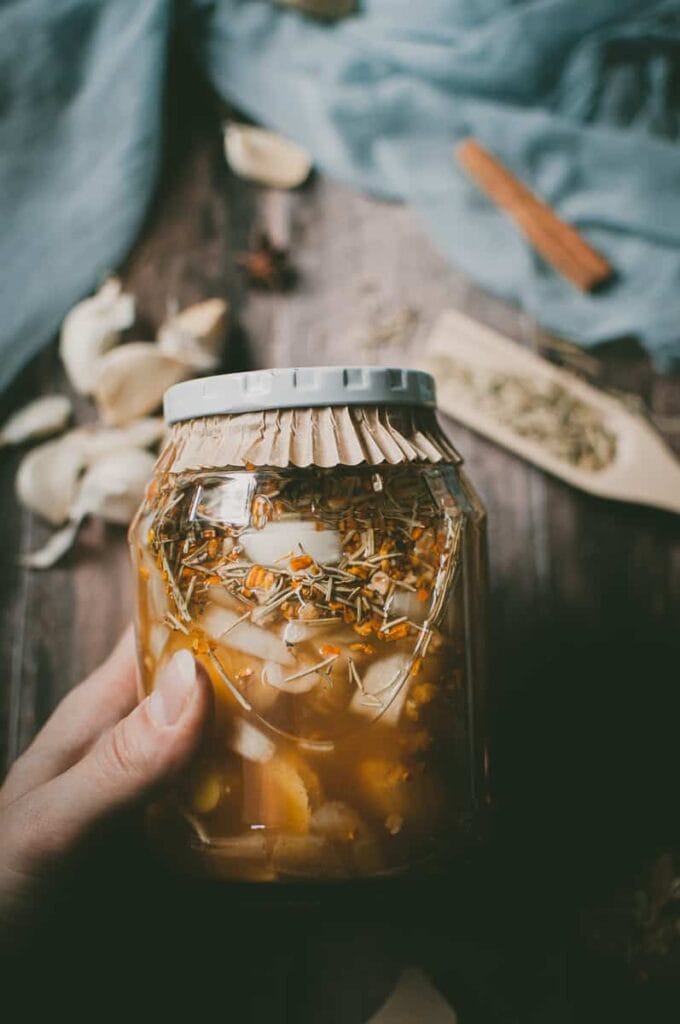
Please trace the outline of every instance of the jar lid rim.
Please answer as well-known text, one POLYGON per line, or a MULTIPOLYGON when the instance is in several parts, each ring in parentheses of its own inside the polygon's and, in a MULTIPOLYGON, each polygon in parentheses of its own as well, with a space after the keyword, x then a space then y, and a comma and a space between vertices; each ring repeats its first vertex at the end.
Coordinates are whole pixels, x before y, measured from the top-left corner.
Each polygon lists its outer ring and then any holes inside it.
POLYGON ((376 366, 325 366, 280 368, 225 374, 188 380, 174 385, 165 392, 164 413, 168 423, 216 415, 229 415, 251 411, 310 407, 360 405, 392 405, 434 408, 436 404, 435 381, 429 373, 414 369, 376 366))

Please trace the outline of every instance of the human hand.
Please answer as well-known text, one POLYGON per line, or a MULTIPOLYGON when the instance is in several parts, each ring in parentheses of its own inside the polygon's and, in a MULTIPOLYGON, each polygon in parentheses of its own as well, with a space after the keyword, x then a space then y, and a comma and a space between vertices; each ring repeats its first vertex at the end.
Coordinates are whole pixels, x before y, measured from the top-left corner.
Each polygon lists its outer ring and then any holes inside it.
POLYGON ((132 631, 127 631, 107 661, 63 700, 27 750, 16 760, 0 790, 0 925, 21 925, 29 915, 38 895, 55 870, 72 856, 96 825, 117 811, 138 801, 175 774, 194 753, 211 707, 212 693, 207 675, 186 649, 175 654, 160 673, 153 693, 137 706, 137 672, 132 631))

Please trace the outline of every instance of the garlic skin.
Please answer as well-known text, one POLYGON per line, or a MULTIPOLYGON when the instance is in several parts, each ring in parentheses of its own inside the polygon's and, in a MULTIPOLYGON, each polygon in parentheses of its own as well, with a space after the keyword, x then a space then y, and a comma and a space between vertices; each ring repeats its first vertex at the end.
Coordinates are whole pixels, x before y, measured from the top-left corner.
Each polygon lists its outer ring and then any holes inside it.
POLYGON ((161 405, 164 393, 170 386, 192 375, 191 368, 163 354, 155 343, 148 342, 132 342, 109 351, 99 360, 97 376, 93 388, 93 394, 100 416, 105 424, 112 426, 120 426, 154 411, 161 405))
POLYGON ((224 148, 227 161, 234 173, 243 178, 271 188, 292 189, 302 184, 309 175, 312 165, 311 157, 303 148, 270 130, 230 121, 224 129, 224 148))
POLYGON ((9 417, 0 431, 0 446, 17 445, 33 439, 48 436, 64 429, 72 414, 72 402, 64 395, 48 395, 32 401, 9 417))
POLYGON ((78 481, 83 468, 83 455, 79 443, 73 436, 74 432, 70 432, 57 440, 48 442, 35 448, 24 457, 19 466, 15 483, 17 497, 22 504, 56 527, 68 521, 78 490, 78 481))
POLYGON ((97 378, 99 359, 118 342, 122 331, 132 326, 135 318, 135 301, 132 295, 123 291, 121 281, 115 277, 108 278, 96 294, 76 304, 64 319, 61 331, 59 351, 69 379, 75 390, 82 394, 91 394, 97 378))
POLYGON ((228 305, 223 299, 214 298, 192 305, 166 319, 158 331, 157 340, 159 349, 163 354, 200 372, 213 370, 219 366, 222 351, 226 337, 228 305))

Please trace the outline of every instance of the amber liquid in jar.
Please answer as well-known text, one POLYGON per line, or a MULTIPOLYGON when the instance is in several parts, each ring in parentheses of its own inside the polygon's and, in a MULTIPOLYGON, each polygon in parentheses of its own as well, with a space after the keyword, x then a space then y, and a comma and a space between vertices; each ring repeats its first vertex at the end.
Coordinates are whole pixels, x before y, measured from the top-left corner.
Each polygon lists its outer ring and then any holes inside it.
POLYGON ((144 692, 151 692, 158 670, 179 648, 188 648, 205 667, 214 687, 214 714, 199 755, 168 794, 148 810, 148 825, 153 845, 177 866, 195 873, 244 880, 374 878, 421 868, 465 847, 475 837, 479 812, 485 798, 485 745, 479 726, 483 573, 483 512, 458 469, 450 465, 385 467, 231 470, 161 475, 154 480, 130 534, 138 591, 138 644, 144 692))

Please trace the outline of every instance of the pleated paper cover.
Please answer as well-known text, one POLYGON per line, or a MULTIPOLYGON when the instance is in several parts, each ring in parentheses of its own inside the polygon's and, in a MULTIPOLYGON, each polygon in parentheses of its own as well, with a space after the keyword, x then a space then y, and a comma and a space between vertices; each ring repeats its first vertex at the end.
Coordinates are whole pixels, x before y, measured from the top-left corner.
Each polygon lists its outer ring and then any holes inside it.
POLYGON ((420 463, 461 462, 460 457, 444 436, 431 410, 405 407, 375 407, 344 406, 257 411, 227 416, 198 418, 173 424, 159 461, 159 468, 170 473, 241 467, 320 467, 420 463))

